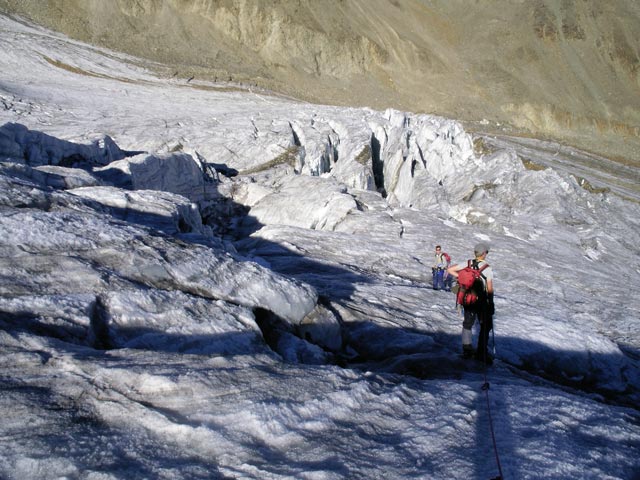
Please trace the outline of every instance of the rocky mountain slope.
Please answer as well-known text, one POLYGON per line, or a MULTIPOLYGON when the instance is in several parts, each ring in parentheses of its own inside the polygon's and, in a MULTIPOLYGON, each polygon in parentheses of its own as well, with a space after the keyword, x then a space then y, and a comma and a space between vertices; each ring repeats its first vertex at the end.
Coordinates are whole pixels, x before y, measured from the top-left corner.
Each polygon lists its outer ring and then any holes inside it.
POLYGON ((458 0, 290 0, 163 0, 0 0, 1 11, 17 14, 81 40, 126 52, 168 66, 167 74, 190 78, 205 78, 267 88, 314 102, 434 113, 461 119, 471 130, 551 138, 634 165, 639 165, 640 131, 640 4, 635 0, 592 2, 580 0, 477 0, 473 2, 458 0))

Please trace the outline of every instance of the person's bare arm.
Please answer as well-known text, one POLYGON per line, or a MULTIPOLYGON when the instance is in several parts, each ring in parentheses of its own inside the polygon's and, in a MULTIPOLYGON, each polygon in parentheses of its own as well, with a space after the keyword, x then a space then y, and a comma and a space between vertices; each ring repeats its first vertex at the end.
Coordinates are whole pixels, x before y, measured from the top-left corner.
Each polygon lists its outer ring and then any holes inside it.
POLYGON ((456 278, 458 277, 458 273, 457 272, 463 268, 465 267, 455 264, 453 265, 447 269, 447 273, 455 277, 456 278))
POLYGON ((492 279, 487 279, 487 292, 491 294, 493 294, 493 283, 492 279))

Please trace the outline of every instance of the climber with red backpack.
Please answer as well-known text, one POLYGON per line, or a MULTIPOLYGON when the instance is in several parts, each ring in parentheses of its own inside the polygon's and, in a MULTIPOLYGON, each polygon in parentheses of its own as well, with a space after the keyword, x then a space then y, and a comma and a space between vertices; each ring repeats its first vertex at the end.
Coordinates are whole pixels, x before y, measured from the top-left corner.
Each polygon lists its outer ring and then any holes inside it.
POLYGON ((488 365, 493 364, 493 358, 488 350, 488 342, 489 334, 493 328, 494 305, 493 300, 493 271, 486 261, 486 257, 489 251, 489 246, 484 243, 479 243, 474 248, 475 258, 468 261, 466 265, 454 265, 447 269, 448 273, 458 279, 457 303, 464 308, 464 317, 462 334, 463 354, 464 359, 473 357, 488 365), (477 318, 480 324, 480 330, 476 352, 474 352, 472 341, 472 328, 477 318))

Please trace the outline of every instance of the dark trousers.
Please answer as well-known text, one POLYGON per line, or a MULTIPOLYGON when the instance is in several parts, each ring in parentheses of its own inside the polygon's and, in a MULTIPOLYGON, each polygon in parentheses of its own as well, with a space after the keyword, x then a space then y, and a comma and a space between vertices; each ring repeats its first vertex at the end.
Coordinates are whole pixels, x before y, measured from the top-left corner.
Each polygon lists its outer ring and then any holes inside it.
POLYGON ((486 307, 483 306, 476 311, 465 309, 464 314, 463 328, 471 331, 476 320, 478 320, 480 324, 480 329, 477 347, 478 354, 483 355, 488 352, 488 345, 489 335, 493 327, 492 315, 489 314, 486 307))

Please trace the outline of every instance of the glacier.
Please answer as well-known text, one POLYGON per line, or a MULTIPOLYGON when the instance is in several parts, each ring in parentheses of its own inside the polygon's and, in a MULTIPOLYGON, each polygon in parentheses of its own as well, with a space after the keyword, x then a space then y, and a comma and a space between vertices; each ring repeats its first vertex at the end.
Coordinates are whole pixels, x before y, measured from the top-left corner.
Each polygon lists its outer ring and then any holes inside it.
POLYGON ((613 175, 594 167, 610 162, 579 150, 538 140, 471 134, 456 120, 423 114, 310 104, 244 86, 160 77, 130 57, 78 42, 4 15, 0 19, 0 357, 3 370, 0 391, 0 476, 10 479, 229 478, 265 479, 414 478, 559 478, 634 479, 640 470, 640 319, 639 172, 619 165, 613 175), (478 240, 491 243, 489 261, 496 271, 495 365, 487 369, 459 359, 461 322, 452 294, 431 289, 433 246, 441 243, 457 264, 466 261, 478 240))

